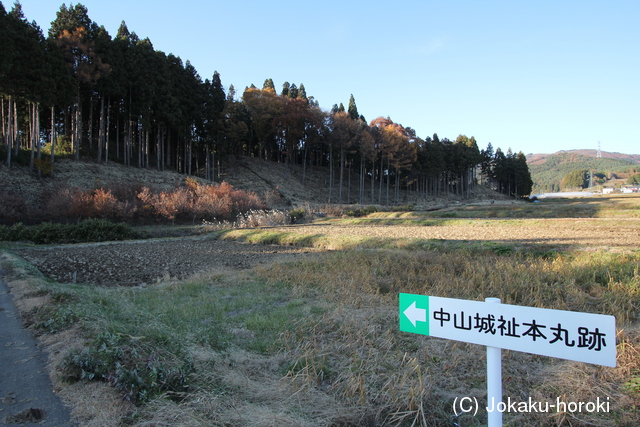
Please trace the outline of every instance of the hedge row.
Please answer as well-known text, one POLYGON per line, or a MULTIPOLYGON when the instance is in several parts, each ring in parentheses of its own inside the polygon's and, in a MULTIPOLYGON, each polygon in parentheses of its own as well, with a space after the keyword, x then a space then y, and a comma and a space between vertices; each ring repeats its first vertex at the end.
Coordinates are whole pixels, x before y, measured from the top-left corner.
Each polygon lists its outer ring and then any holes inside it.
POLYGON ((121 223, 115 223, 101 219, 89 219, 76 224, 64 224, 44 223, 32 226, 24 226, 21 222, 10 227, 4 225, 0 225, 0 241, 29 241, 38 244, 59 244, 124 240, 140 238, 139 233, 135 232, 129 225, 121 223))

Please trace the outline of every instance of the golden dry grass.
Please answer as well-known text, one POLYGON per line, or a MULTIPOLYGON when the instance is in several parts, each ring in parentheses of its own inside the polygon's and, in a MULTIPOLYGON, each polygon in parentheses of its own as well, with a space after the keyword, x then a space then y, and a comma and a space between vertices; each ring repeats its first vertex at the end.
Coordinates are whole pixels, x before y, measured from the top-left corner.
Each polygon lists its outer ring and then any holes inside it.
MULTIPOLYGON (((616 315, 618 330, 618 368, 610 368, 510 351, 503 351, 503 395, 519 400, 586 402, 609 399, 610 413, 559 413, 505 414, 506 426, 638 426, 640 410, 640 252, 609 242, 608 250, 587 250, 577 243, 573 249, 505 242, 481 241, 436 242, 412 237, 380 235, 373 238, 345 233, 305 233, 314 227, 233 231, 225 236, 265 243, 285 243, 338 249, 296 261, 258 267, 243 273, 217 270, 214 275, 203 273, 185 280, 139 289, 92 289, 40 282, 42 292, 67 293, 85 299, 80 322, 89 330, 107 329, 142 338, 177 358, 187 355, 194 365, 187 392, 179 397, 158 396, 126 415, 113 414, 131 425, 232 426, 478 426, 486 423, 486 414, 455 416, 452 407, 453 399, 470 396, 482 402, 486 395, 485 350, 480 346, 404 333, 398 330, 397 294, 401 292, 476 300, 498 296, 504 303, 616 315), (198 337, 212 337, 219 341, 203 340, 198 337), (172 349, 179 340, 180 351, 172 349)), ((473 233, 474 221, 449 224, 460 232, 473 233)), ((510 223, 496 223, 494 231, 510 223)))

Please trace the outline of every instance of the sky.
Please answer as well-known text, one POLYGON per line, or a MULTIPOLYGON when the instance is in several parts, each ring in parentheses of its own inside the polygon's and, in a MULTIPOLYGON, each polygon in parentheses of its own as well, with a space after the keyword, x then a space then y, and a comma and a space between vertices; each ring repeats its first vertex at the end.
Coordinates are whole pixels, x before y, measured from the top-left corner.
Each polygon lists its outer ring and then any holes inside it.
MULTIPOLYGON (((488 145, 525 153, 553 153, 561 150, 590 149, 640 155, 640 26, 640 1, 540 0, 532 1, 454 0, 384 1, 317 1, 185 0, 179 1, 87 0, 79 2, 88 8, 89 17, 114 37, 122 21, 141 38, 150 38, 154 48, 190 61, 204 80, 219 71, 225 89, 234 84, 239 97, 251 83, 261 88, 265 79, 272 78, 279 91, 284 82, 304 84, 308 95, 313 96, 326 111, 339 102, 347 106, 351 93, 354 97, 360 114, 370 121, 381 115, 412 129, 423 139, 434 134, 454 140, 459 135, 474 136, 481 149, 488 145)), ((46 34, 63 1, 21 0, 23 11, 28 21, 36 21, 46 34)), ((14 3, 4 0, 7 11, 14 3)))

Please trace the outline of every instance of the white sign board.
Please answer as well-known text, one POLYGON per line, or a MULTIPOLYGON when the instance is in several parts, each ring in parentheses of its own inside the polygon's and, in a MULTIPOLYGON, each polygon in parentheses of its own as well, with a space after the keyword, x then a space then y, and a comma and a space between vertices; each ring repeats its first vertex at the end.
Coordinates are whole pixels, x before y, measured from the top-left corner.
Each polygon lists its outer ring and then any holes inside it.
POLYGON ((611 316, 501 304, 493 304, 484 302, 408 294, 400 294, 400 331, 409 332, 488 346, 613 367, 616 367, 616 336, 615 317, 611 316))

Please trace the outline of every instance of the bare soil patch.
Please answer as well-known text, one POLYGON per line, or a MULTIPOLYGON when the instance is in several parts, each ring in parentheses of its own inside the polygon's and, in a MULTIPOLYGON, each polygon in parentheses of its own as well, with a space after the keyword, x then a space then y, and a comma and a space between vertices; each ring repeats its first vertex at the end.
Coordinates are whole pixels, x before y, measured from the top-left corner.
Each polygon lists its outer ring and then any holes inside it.
POLYGON ((133 286, 185 278, 202 271, 211 271, 217 269, 248 269, 260 264, 289 259, 311 251, 310 249, 270 245, 254 245, 200 238, 193 238, 73 245, 53 246, 23 249, 14 251, 39 269, 45 275, 61 283, 88 283, 106 286, 124 285, 133 286))
MULTIPOLYGON (((272 245, 255 245, 197 237, 189 238, 54 246, 20 249, 15 252, 38 268, 46 276, 63 283, 88 283, 105 286, 125 285, 132 286, 186 278, 199 272, 217 269, 234 270, 248 269, 257 265, 288 260, 313 250, 308 248, 272 245)), ((585 249, 634 250, 640 247, 640 219, 610 220, 588 219, 541 219, 537 220, 516 221, 512 224, 504 221, 481 220, 472 226, 449 225, 437 226, 327 225, 311 224, 271 228, 270 231, 312 235, 357 236, 377 238, 415 238, 422 239, 488 242, 556 247, 579 247, 585 249)))

